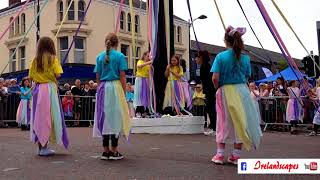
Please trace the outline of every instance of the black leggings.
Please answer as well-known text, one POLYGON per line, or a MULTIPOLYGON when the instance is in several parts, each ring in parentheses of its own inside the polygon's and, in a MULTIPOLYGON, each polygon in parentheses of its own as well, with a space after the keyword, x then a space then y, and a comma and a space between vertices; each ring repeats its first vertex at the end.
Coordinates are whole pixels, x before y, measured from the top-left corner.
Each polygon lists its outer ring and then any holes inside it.
POLYGON ((318 130, 318 129, 320 125, 314 124, 313 127, 314 132, 316 132, 317 134, 318 130))
POLYGON ((117 135, 112 134, 114 135, 103 135, 103 147, 109 147, 110 136, 111 138, 111 146, 113 147, 117 147, 118 145, 118 140, 119 138, 115 136, 117 135))

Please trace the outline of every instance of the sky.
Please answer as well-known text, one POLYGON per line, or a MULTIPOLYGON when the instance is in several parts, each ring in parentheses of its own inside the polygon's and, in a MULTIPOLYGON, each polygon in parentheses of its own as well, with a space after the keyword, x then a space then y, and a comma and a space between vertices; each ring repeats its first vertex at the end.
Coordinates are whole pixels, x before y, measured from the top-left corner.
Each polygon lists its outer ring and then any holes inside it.
MULTIPOLYGON (((320 0, 274 0, 278 5, 306 47, 308 51, 314 51, 314 54, 318 54, 317 36, 316 27, 316 21, 320 21, 320 0)), ((195 31, 200 42, 224 46, 223 39, 224 31, 214 4, 214 0, 190 0, 191 10, 193 18, 195 18, 203 14, 209 18, 202 20, 198 20, 194 22, 195 31)), ((243 37, 246 44, 259 47, 258 43, 250 29, 238 5, 236 0, 217 0, 217 2, 226 25, 231 25, 234 27, 247 27, 247 32, 243 37)), ((280 52, 278 47, 267 27, 254 1, 255 0, 240 0, 241 3, 253 27, 262 43, 265 48, 273 51, 280 52)), ((272 4, 270 0, 262 0, 266 8, 289 51, 293 57, 301 59, 307 55, 307 54, 283 20, 272 4)), ((174 0, 174 14, 179 17, 188 21, 190 18, 186 2, 186 0, 174 0)), ((0 8, 6 8, 8 0, 0 0, 0 8)), ((193 32, 191 38, 194 39, 193 32)))

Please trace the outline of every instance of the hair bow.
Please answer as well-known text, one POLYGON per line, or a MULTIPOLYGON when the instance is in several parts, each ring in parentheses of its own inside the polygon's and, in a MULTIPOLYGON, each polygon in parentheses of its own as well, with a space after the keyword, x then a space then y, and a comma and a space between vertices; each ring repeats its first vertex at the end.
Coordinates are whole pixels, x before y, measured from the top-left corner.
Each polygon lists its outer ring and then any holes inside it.
POLYGON ((240 35, 241 36, 245 34, 246 32, 246 28, 244 27, 233 28, 232 26, 228 26, 228 29, 227 27, 226 32, 229 36, 233 37, 236 32, 238 32, 240 35))

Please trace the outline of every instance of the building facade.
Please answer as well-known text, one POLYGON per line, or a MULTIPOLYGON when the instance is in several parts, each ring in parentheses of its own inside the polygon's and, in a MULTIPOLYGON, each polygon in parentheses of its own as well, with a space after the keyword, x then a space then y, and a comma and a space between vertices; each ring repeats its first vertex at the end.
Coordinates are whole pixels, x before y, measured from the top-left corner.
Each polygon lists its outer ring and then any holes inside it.
MULTIPOLYGON (((88 64, 95 64, 97 54, 105 49, 104 44, 104 39, 107 34, 115 31, 116 21, 120 4, 118 0, 94 0, 91 5, 73 45, 69 54, 66 59, 66 63, 88 64)), ((35 0, 31 0, 27 7, 23 12, 10 27, 9 31, 1 41, 0 48, 0 55, 2 59, 0 62, 0 69, 5 69, 4 73, 14 72, 28 69, 30 62, 34 57, 36 52, 36 25, 32 25, 33 21, 37 13, 37 4, 35 0), (30 31, 15 54, 12 54, 28 29, 32 24, 30 31)), ((68 13, 67 8, 69 7, 71 0, 49 0, 40 17, 40 36, 50 36, 55 42, 58 56, 62 62, 66 54, 81 20, 85 13, 89 0, 74 0, 68 13), (63 24, 55 40, 55 36, 62 20, 67 12, 67 19, 63 24)), ((128 68, 135 72, 135 63, 140 57, 143 52, 148 50, 149 46, 147 36, 147 19, 146 6, 145 2, 138 0, 134 0, 134 14, 130 14, 130 10, 127 0, 120 15, 120 30, 118 33, 119 41, 119 45, 118 49, 125 55, 128 61, 128 68), (136 36, 136 51, 133 50, 131 36, 133 30, 136 36)), ((177 17, 174 17, 175 39, 175 52, 189 63, 189 23, 177 17)), ((9 0, 9 7, 0 10, 0 29, 5 29, 24 3, 19 0, 9 0)), ((44 0, 41 0, 40 6, 44 5, 44 0)))

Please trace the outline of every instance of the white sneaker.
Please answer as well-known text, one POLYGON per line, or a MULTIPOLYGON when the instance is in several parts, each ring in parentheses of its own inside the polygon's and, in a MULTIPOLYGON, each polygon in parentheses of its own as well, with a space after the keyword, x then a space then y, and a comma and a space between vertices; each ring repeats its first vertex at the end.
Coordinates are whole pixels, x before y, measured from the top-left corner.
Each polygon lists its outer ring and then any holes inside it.
POLYGON ((209 129, 209 130, 204 132, 204 135, 209 136, 214 136, 215 135, 215 131, 211 129, 209 129))
POLYGON ((42 148, 38 153, 39 156, 50 156, 55 154, 55 151, 47 148, 42 148))

